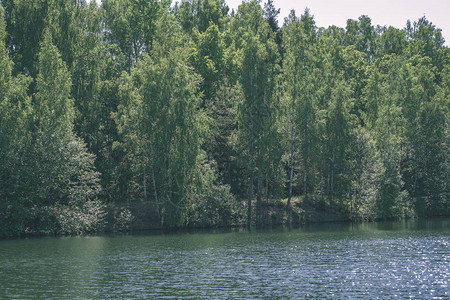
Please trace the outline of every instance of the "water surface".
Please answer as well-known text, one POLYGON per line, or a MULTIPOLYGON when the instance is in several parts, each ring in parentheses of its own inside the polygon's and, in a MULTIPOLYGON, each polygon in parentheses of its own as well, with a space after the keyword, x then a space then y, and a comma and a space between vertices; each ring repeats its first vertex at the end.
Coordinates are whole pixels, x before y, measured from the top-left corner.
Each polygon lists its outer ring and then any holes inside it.
POLYGON ((450 295, 450 219, 440 219, 426 222, 411 221, 407 222, 365 224, 357 226, 346 224, 327 224, 292 230, 282 229, 253 232, 242 231, 221 233, 172 233, 168 234, 22 239, 0 241, 0 298, 15 299, 43 298, 48 299, 114 299, 185 298, 311 298, 427 298, 448 299, 450 295))

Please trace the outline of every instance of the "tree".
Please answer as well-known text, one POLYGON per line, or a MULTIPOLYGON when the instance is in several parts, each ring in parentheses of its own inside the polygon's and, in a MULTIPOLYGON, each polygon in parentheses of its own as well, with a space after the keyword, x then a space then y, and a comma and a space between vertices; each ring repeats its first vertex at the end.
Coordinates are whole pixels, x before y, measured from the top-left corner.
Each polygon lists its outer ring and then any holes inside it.
POLYGON ((96 156, 95 166, 100 173, 103 190, 101 197, 111 202, 117 199, 123 199, 125 192, 125 175, 120 168, 122 154, 117 148, 113 150, 113 145, 118 139, 116 124, 110 114, 117 112, 119 79, 121 74, 127 67, 125 57, 118 46, 105 41, 103 34, 105 27, 103 23, 103 11, 92 0, 89 5, 85 4, 81 5, 78 15, 80 29, 85 34, 80 34, 77 41, 74 45, 75 56, 69 69, 72 80, 71 95, 74 100, 75 115, 74 124, 75 133, 86 143, 88 150, 96 156))
POLYGON ((310 43, 311 39, 309 27, 304 25, 306 21, 309 23, 309 18, 302 18, 303 22, 295 16, 295 12, 292 10, 283 28, 285 39, 285 44, 286 54, 284 59, 285 83, 286 98, 290 100, 288 107, 290 114, 290 151, 289 174, 289 192, 288 196, 287 209, 290 210, 293 191, 294 163, 295 145, 299 140, 299 135, 305 132, 300 133, 298 129, 298 125, 302 122, 300 114, 301 101, 308 101, 305 96, 311 60, 310 54, 313 44, 310 43))
POLYGON ((276 9, 273 4, 273 0, 268 0, 264 5, 264 9, 265 11, 264 16, 273 32, 275 35, 275 43, 277 44, 279 53, 282 58, 284 51, 282 47, 283 41, 282 32, 278 24, 278 22, 277 18, 280 12, 280 9, 276 9))
POLYGON ((22 183, 21 175, 25 153, 30 144, 30 117, 32 113, 31 100, 27 93, 28 87, 31 81, 30 79, 24 76, 14 77, 12 75, 13 64, 8 55, 5 43, 6 33, 5 29, 4 12, 0 6, 0 200, 0 236, 9 235, 14 234, 19 231, 23 231, 23 226, 22 221, 25 215, 22 208, 22 204, 18 199, 22 194, 20 187, 22 183))
POLYGON ((175 14, 178 18, 184 31, 189 35, 193 34, 194 29, 201 33, 205 32, 210 27, 211 23, 218 27, 220 32, 223 32, 228 21, 228 13, 229 9, 224 0, 184 0, 175 4, 175 14))
POLYGON ((183 35, 170 15, 164 15, 158 22, 157 38, 151 56, 144 56, 131 71, 131 75, 123 74, 120 90, 122 103, 115 118, 124 141, 123 145, 127 152, 132 176, 129 196, 147 199, 147 176, 151 184, 149 188, 152 192, 157 213, 161 215, 161 223, 167 226, 180 226, 184 224, 191 191, 196 190, 193 185, 194 173, 199 153, 202 134, 202 121, 203 115, 199 108, 199 101, 198 92, 199 78, 188 64, 190 49, 184 46, 183 35), (170 36, 165 36, 167 32, 172 32, 170 36))
POLYGON ((381 34, 378 38, 377 45, 377 56, 380 57, 384 55, 391 54, 395 54, 400 55, 403 53, 407 46, 406 32, 404 31, 390 26, 389 28, 383 28, 383 32, 381 34))
POLYGON ((204 99, 202 107, 209 106, 216 96, 215 94, 220 84, 224 80, 225 74, 225 45, 223 39, 223 35, 219 30, 218 26, 213 23, 211 23, 207 30, 201 33, 195 30, 194 39, 196 46, 196 54, 193 58, 193 64, 196 70, 202 77, 201 89, 203 92, 204 99))
POLYGON ((239 194, 241 190, 240 186, 242 183, 240 179, 243 175, 237 159, 239 156, 236 150, 235 140, 237 128, 237 107, 242 97, 242 91, 238 85, 233 85, 224 79, 217 91, 213 103, 206 112, 208 117, 208 134, 202 147, 207 153, 212 164, 216 164, 217 172, 217 182, 230 185, 231 191, 235 194, 239 194))
MULTIPOLYGON (((44 29, 50 30, 52 34, 54 43, 58 48, 64 61, 70 67, 75 57, 75 47, 80 35, 82 35, 82 30, 80 30, 80 15, 85 4, 81 1, 61 0, 53 0, 39 1, 35 0, 27 1, 21 1, 7 0, 2 2, 5 6, 7 14, 8 47, 15 63, 14 74, 23 73, 32 77, 36 77, 38 64, 38 54, 40 50, 40 43, 43 37, 44 29)), ((31 91, 32 93, 34 88, 32 84, 31 91)))
POLYGON ((13 65, 9 58, 5 43, 6 37, 7 35, 6 30, 6 26, 4 16, 4 10, 0 6, 0 99, 3 99, 5 96, 5 92, 8 88, 8 84, 11 79, 12 69, 13 65))
POLYGON ((49 1, 11 1, 2 1, 2 5, 5 7, 6 15, 8 38, 7 40, 8 48, 13 58, 14 64, 14 75, 22 72, 33 77, 37 74, 37 67, 36 62, 43 30, 48 23, 45 17, 48 13, 49 1))
POLYGON ((402 112, 403 95, 405 90, 404 75, 402 65, 404 62, 401 57, 394 55, 387 55, 377 60, 371 68, 368 82, 365 92, 369 106, 367 114, 367 122, 368 126, 374 135, 378 150, 380 153, 382 165, 382 170, 379 179, 379 188, 377 198, 377 210, 380 218, 391 218, 409 214, 411 209, 409 201, 407 197, 402 189, 403 183, 400 172, 400 162, 404 154, 404 150, 402 146, 404 144, 405 122, 404 116, 402 112))
MULTIPOLYGON (((444 44, 445 40, 442 36, 441 30, 434 25, 424 17, 412 23, 408 20, 405 30, 409 40, 407 52, 409 57, 415 55, 426 56, 430 57, 433 65, 437 67, 436 71, 441 71, 445 65, 444 44)), ((436 80, 439 80, 439 76, 435 76, 436 80)))
POLYGON ((311 167, 316 144, 315 137, 315 117, 316 103, 314 95, 314 85, 312 73, 313 62, 311 50, 314 46, 317 38, 316 33, 315 21, 307 8, 298 22, 294 19, 293 23, 297 27, 295 35, 302 39, 299 42, 293 41, 294 46, 293 50, 296 57, 296 64, 300 64, 300 68, 293 79, 297 85, 297 91, 293 91, 298 100, 292 99, 297 102, 292 104, 295 108, 295 114, 298 114, 292 121, 296 123, 296 129, 298 133, 300 155, 299 159, 302 168, 301 173, 304 199, 307 200, 309 190, 308 186, 310 182, 311 171, 311 167))
POLYGON ((279 30, 278 22, 277 17, 279 15, 280 11, 280 9, 275 9, 274 5, 272 0, 268 0, 267 3, 264 4, 264 7, 265 11, 264 16, 269 24, 269 25, 273 32, 275 32, 279 30))
POLYGON ((167 11, 170 3, 166 1, 150 0, 152 1, 142 0, 135 1, 127 0, 106 0, 102 2, 106 27, 105 37, 111 43, 118 45, 126 59, 127 69, 131 68, 142 55, 151 51, 153 47, 154 36, 157 29, 156 23, 159 19, 163 12, 167 11))
POLYGON ((352 221, 365 220, 373 220, 377 219, 377 197, 379 193, 380 184, 379 179, 383 170, 382 163, 380 159, 380 153, 377 149, 376 144, 370 132, 364 127, 360 126, 354 129, 354 137, 350 146, 353 149, 350 163, 351 169, 351 190, 349 207, 350 217, 352 221))
POLYGON ((375 38, 376 36, 374 27, 371 24, 371 20, 367 15, 362 15, 356 20, 351 19, 347 20, 345 40, 345 45, 354 45, 358 51, 360 51, 366 54, 368 59, 372 57, 376 49, 375 42, 375 38))
POLYGON ((1 192, 6 201, 5 222, 2 227, 6 227, 5 233, 9 235, 28 233, 79 233, 95 231, 101 228, 103 214, 101 204, 95 199, 100 191, 98 175, 94 168, 94 156, 88 153, 82 141, 73 134, 74 107, 70 95, 71 84, 70 75, 57 48, 53 45, 50 30, 44 32, 38 59, 36 91, 33 95, 33 102, 27 95, 27 90, 30 80, 23 76, 10 80, 9 89, 1 105, 2 122, 5 135, 13 138, 2 149, 8 162, 1 169, 2 180, 6 181, 7 185, 1 192), (10 130, 10 121, 15 123, 15 132, 10 130))
POLYGON ((24 194, 28 209, 41 209, 28 226, 42 230, 54 230, 64 233, 78 233, 97 230, 102 220, 101 205, 96 199, 100 189, 98 174, 94 168, 94 156, 88 153, 83 142, 73 132, 74 110, 73 101, 70 97, 71 82, 69 73, 56 47, 52 43, 52 37, 48 29, 44 33, 39 56, 38 74, 36 80, 36 92, 33 96, 33 126, 31 132, 32 139, 31 148, 26 154, 26 173, 21 175, 25 178, 19 188, 24 194), (56 224, 51 223, 52 218, 56 224))
POLYGON ((407 126, 405 130, 407 155, 402 164, 402 172, 407 190, 410 196, 415 200, 416 212, 421 216, 428 216, 439 215, 444 212, 448 201, 448 191, 446 191, 446 180, 447 174, 446 159, 448 155, 448 141, 445 136, 446 120, 445 108, 448 104, 448 99, 436 93, 440 91, 434 82, 434 70, 429 57, 423 57, 413 56, 405 67, 406 89, 404 93, 405 97, 403 108, 407 126))
POLYGON ((353 104, 352 93, 345 75, 346 67, 345 57, 347 59, 345 48, 339 45, 337 40, 332 37, 321 36, 318 41, 314 55, 315 61, 315 66, 313 71, 315 90, 315 97, 317 100, 317 118, 320 156, 318 157, 322 183, 321 194, 325 190, 330 204, 343 204, 341 203, 334 203, 335 197, 342 201, 349 196, 349 184, 350 168, 348 164, 351 153, 349 146, 351 142, 355 118, 351 113, 353 104))
MULTIPOLYGON (((266 155, 273 153, 278 142, 274 133, 276 132, 275 121, 277 110, 277 104, 274 96, 276 75, 278 71, 278 53, 267 23, 263 20, 263 11, 256 1, 241 4, 238 10, 236 18, 232 25, 238 47, 242 47, 241 62, 241 75, 240 82, 243 90, 244 98, 239 109, 239 133, 240 140, 245 150, 249 180, 248 197, 248 226, 252 221, 252 204, 256 180, 257 205, 256 210, 256 224, 260 225, 262 221, 262 196, 265 175, 272 176, 271 168, 272 162, 280 160, 277 154, 271 157, 266 155), (267 40, 267 36, 272 37, 267 40)), ((266 179, 265 186, 269 184, 266 179)))

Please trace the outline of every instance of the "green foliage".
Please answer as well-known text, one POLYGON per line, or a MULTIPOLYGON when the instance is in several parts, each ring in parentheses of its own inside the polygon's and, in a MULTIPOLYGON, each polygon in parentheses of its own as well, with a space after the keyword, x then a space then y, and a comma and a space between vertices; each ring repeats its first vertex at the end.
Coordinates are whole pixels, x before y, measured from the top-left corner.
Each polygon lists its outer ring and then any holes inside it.
POLYGON ((314 20, 309 16, 309 12, 307 9, 304 15, 299 19, 295 16, 295 12, 291 11, 284 27, 285 47, 286 51, 284 62, 285 69, 283 90, 285 99, 284 106, 290 116, 289 120, 283 123, 291 128, 285 131, 290 133, 289 187, 288 210, 290 208, 294 182, 294 176, 303 177, 303 192, 306 198, 307 190, 307 177, 308 169, 307 167, 309 155, 308 153, 310 142, 308 137, 310 132, 309 128, 313 122, 313 98, 309 89, 311 77, 310 75, 312 62, 312 48, 315 43, 309 43, 315 39, 315 35, 314 20), (303 176, 299 174, 299 169, 298 164, 302 159, 303 176))
POLYGON ((115 220, 114 221, 116 226, 117 226, 116 230, 123 231, 127 231, 131 229, 131 225, 135 218, 134 217, 131 211, 127 208, 123 208, 117 216, 115 216, 115 220))
POLYGON ((10 80, 12 68, 12 63, 9 58, 5 43, 7 33, 6 32, 6 26, 4 18, 4 10, 0 6, 0 99, 3 99, 5 91, 7 90, 7 85, 10 80))
POLYGON ((33 233, 46 233, 77 234, 98 230, 102 220, 102 205, 95 200, 100 190, 98 174, 94 169, 94 156, 88 153, 84 143, 73 134, 73 103, 70 98, 70 90, 71 86, 70 75, 57 50, 53 44, 50 32, 46 30, 39 55, 38 75, 36 81, 36 92, 31 103, 25 92, 30 81, 22 77, 13 81, 3 103, 12 115, 4 113, 10 119, 2 118, 6 125, 12 121, 17 124, 15 130, 10 130, 11 126, 1 127, 6 129, 5 136, 9 137, 9 142, 1 145, 7 161, 1 169, 2 184, 2 194, 4 210, 1 226, 2 235, 33 233), (21 136, 20 140, 15 138, 16 134, 21 136))
POLYGON ((405 135, 408 147, 408 152, 406 156, 403 171, 408 193, 415 200, 416 212, 422 216, 439 215, 446 211, 448 204, 448 190, 446 190, 446 177, 448 177, 448 149, 448 136, 446 140, 446 114, 445 109, 449 102, 448 98, 442 98, 435 93, 440 89, 434 84, 434 75, 435 69, 431 64, 429 57, 421 58, 414 56, 407 65, 408 71, 407 75, 408 95, 410 101, 403 103, 404 111, 407 122, 415 125, 406 128, 405 135))
POLYGON ((34 97, 35 123, 37 131, 46 134, 62 137, 72 131, 74 116, 73 101, 70 97, 70 93, 71 83, 70 74, 65 64, 62 60, 58 50, 52 43, 52 35, 47 29, 44 34, 43 41, 41 45, 41 51, 39 55, 38 73, 36 81, 36 92, 34 97))
POLYGON ((346 205, 349 209, 351 219, 355 221, 358 220, 373 220, 377 219, 377 197, 380 187, 378 179, 381 175, 383 170, 380 154, 376 148, 376 144, 369 131, 364 128, 357 128, 354 133, 355 137, 350 145, 353 150, 351 165, 351 194, 346 205))
POLYGON ((211 188, 200 193, 196 193, 193 197, 190 209, 189 211, 187 225, 194 227, 222 227, 231 226, 233 219, 233 212, 236 202, 234 195, 230 192, 230 187, 226 185, 216 185, 211 188))
POLYGON ((348 19, 346 27, 346 33, 344 39, 346 45, 354 45, 358 51, 362 52, 369 56, 373 55, 376 48, 375 45, 375 29, 371 24, 371 20, 367 15, 362 15, 356 20, 348 19))
POLYGON ((406 27, 406 31, 407 35, 410 40, 407 51, 409 56, 417 55, 424 56, 431 58, 433 65, 437 67, 440 71, 444 66, 443 54, 444 46, 443 48, 444 40, 441 33, 441 29, 438 28, 424 17, 412 23, 408 20, 406 27))
POLYGON ((406 32, 392 27, 384 28, 382 34, 379 36, 377 44, 377 56, 381 56, 391 54, 395 54, 400 55, 404 52, 407 45, 406 32))
MULTIPOLYGON (((415 216, 424 217, 449 214, 449 140, 450 50, 444 44, 441 30, 424 17, 415 22, 408 22, 403 30, 372 25, 368 15, 347 21, 346 27, 317 28, 314 18, 308 9, 298 18, 293 10, 280 29, 276 18, 279 12, 270 0, 262 8, 260 1, 245 1, 230 15, 224 0, 186 0, 171 6, 167 0, 133 1, 104 0, 101 5, 83 0, 0 0, 0 235, 41 234, 79 234, 103 230, 105 215, 102 201, 143 201, 151 211, 151 223, 169 227, 192 226, 228 226, 235 223, 236 206, 242 213, 244 202, 235 202, 234 195, 246 198, 247 220, 239 219, 239 223, 262 225, 268 221, 265 203, 271 198, 289 194, 288 209, 294 196, 303 199, 301 209, 324 209, 347 214, 353 221, 415 216)), ((130 229, 134 218, 126 210, 114 220, 122 230, 130 229)))
POLYGON ((133 177, 130 188, 136 198, 146 197, 146 184, 148 175, 154 202, 160 201, 162 222, 168 226, 179 226, 184 224, 184 217, 189 189, 196 164, 203 132, 203 114, 199 109, 199 100, 197 93, 199 78, 187 63, 190 53, 189 49, 180 47, 178 38, 181 33, 176 30, 169 15, 161 19, 161 27, 168 26, 173 30, 173 35, 161 38, 155 44, 152 58, 148 56, 138 62, 136 67, 131 71, 131 76, 124 73, 120 90, 122 102, 116 115, 119 131, 122 135, 124 140, 123 146, 129 154, 128 159, 129 167, 133 177))
POLYGON ((377 209, 381 218, 392 218, 400 213, 399 208, 406 205, 402 190, 403 183, 401 178, 400 169, 400 163, 403 153, 401 146, 403 142, 404 132, 404 119, 402 115, 402 111, 401 102, 403 93, 402 74, 402 58, 394 55, 390 55, 383 57, 375 62, 372 68, 372 72, 368 82, 366 95, 371 103, 373 111, 368 113, 373 119, 368 119, 368 124, 373 131, 377 147, 381 154, 381 158, 383 165, 383 171, 379 179, 380 188, 377 198, 377 209))
POLYGON ((251 203, 253 199, 253 192, 255 188, 257 201, 256 218, 256 224, 262 224, 262 201, 263 193, 266 197, 276 189, 277 177, 272 175, 269 181, 267 174, 277 174, 280 169, 281 152, 277 146, 279 144, 276 123, 279 106, 275 92, 277 75, 279 68, 277 47, 274 41, 273 33, 263 17, 264 12, 257 1, 240 4, 236 17, 231 25, 236 41, 236 45, 242 47, 240 54, 240 83, 243 93, 243 98, 238 107, 238 152, 242 153, 240 157, 241 163, 244 168, 249 179, 248 194, 248 223, 251 223, 251 203))
POLYGON ((195 30, 201 33, 205 32, 213 23, 221 32, 223 32, 227 22, 227 17, 229 8, 226 5, 224 0, 184 0, 175 4, 175 13, 183 29, 186 33, 191 34, 195 32, 195 30))
POLYGON ((194 37, 196 41, 197 47, 196 55, 193 58, 193 64, 198 73, 202 76, 201 90, 203 91, 205 100, 203 102, 208 102, 213 101, 216 96, 216 92, 221 82, 223 81, 225 68, 225 47, 223 39, 223 35, 219 30, 218 26, 212 23, 211 23, 207 30, 201 34, 196 31, 194 37))
POLYGON ((79 36, 74 46, 77 54, 69 68, 72 80, 71 95, 74 100, 75 115, 74 128, 76 134, 86 142, 89 151, 96 155, 95 167, 100 173, 103 190, 102 198, 108 201, 120 200, 124 194, 124 181, 119 167, 121 159, 121 153, 113 152, 113 143, 118 140, 117 128, 111 114, 117 111, 119 79, 122 72, 127 66, 125 56, 117 45, 105 43, 103 34, 104 26, 102 19, 104 12, 91 1, 90 5, 81 5, 78 16, 80 20, 79 28, 84 34, 79 36))
POLYGON ((51 224, 49 229, 55 234, 64 235, 79 235, 89 233, 101 232, 104 227, 104 223, 105 213, 103 204, 97 200, 89 201, 83 203, 79 206, 61 206, 59 203, 51 207, 50 216, 54 218, 57 224, 51 224))
POLYGON ((106 34, 107 40, 111 43, 117 44, 126 58, 128 68, 135 64, 142 55, 151 51, 153 47, 154 36, 158 26, 156 23, 159 19, 162 13, 167 10, 170 3, 169 1, 160 1, 154 0, 150 1, 142 0, 134 1, 136 0, 106 0, 102 2, 102 7, 104 11, 104 16, 107 29, 106 34))

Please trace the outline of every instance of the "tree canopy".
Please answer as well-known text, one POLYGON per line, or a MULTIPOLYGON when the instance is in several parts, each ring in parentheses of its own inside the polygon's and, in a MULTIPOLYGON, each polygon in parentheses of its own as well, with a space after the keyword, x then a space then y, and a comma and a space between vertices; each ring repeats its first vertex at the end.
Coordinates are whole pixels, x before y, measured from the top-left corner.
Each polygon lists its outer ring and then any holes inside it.
POLYGON ((166 0, 136 1, 103 0, 101 4, 79 0, 0 0, 0 236, 34 233, 74 234, 99 230, 104 226, 105 204, 141 202, 149 206, 158 225, 168 227, 230 225, 231 219, 242 218, 241 224, 261 226, 277 218, 269 213, 271 205, 284 205, 288 216, 309 209, 323 210, 344 215, 353 220, 381 219, 449 215, 449 176, 450 52, 438 27, 424 17, 412 22, 408 20, 403 28, 375 26, 367 14, 347 22, 345 27, 318 28, 308 8, 299 17, 293 10, 281 25, 273 1, 245 1, 233 12, 223 0, 183 0, 174 4, 166 0))

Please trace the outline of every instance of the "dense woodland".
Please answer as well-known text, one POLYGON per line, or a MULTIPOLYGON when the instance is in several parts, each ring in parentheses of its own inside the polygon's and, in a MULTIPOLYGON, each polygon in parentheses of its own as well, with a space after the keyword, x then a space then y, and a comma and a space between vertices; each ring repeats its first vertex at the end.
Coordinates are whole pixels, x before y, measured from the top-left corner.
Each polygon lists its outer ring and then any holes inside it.
MULTIPOLYGON (((101 4, 79 0, 0 0, 0 236, 34 233, 73 234, 100 231, 105 224, 105 204, 146 202, 162 227, 213 226, 228 225, 236 210, 245 211, 242 222, 251 225, 266 224, 268 203, 281 202, 288 213, 299 204, 347 214, 352 221, 449 215, 450 54, 439 29, 424 17, 416 21, 407 21, 404 29, 375 26, 367 15, 348 21, 346 27, 317 28, 312 12, 307 9, 300 15, 292 11, 280 27, 277 18, 279 12, 270 0, 266 3, 251 1, 242 3, 236 11, 230 11, 223 0, 187 0, 174 4, 164 0, 103 0, 101 4)), ((121 219, 131 218, 125 210, 121 219)))

